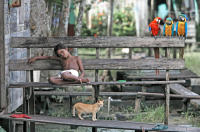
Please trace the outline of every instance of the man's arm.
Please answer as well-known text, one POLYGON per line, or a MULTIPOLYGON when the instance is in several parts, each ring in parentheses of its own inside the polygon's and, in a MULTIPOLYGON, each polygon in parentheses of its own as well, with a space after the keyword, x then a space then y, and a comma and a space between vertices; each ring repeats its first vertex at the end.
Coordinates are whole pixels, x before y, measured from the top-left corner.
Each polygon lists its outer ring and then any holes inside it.
POLYGON ((49 59, 54 60, 60 60, 60 58, 55 56, 35 56, 37 57, 30 58, 28 61, 28 63, 32 63, 37 60, 45 60, 49 59))
POLYGON ((79 71, 80 69, 81 75, 80 74, 79 78, 83 78, 84 74, 84 70, 82 62, 80 58, 81 57, 77 57, 77 62, 79 66, 79 71))

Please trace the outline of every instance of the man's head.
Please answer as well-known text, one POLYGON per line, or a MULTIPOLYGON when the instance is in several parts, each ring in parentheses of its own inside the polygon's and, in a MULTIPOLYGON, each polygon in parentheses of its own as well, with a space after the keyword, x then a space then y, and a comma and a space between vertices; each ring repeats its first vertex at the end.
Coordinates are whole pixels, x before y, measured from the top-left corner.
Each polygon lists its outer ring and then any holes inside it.
POLYGON ((62 44, 61 43, 57 44, 54 48, 54 51, 56 55, 56 56, 64 58, 67 58, 70 53, 68 52, 68 48, 67 48, 62 44))

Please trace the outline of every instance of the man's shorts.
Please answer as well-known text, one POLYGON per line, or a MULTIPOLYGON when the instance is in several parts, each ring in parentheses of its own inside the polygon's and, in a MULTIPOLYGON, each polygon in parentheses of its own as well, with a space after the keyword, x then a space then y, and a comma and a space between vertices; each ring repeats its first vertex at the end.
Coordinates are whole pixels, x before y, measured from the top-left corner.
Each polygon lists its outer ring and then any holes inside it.
POLYGON ((68 72, 77 77, 79 77, 79 75, 78 71, 74 70, 75 69, 71 69, 69 70, 65 70, 60 72, 58 76, 61 77, 62 74, 66 72, 68 72))

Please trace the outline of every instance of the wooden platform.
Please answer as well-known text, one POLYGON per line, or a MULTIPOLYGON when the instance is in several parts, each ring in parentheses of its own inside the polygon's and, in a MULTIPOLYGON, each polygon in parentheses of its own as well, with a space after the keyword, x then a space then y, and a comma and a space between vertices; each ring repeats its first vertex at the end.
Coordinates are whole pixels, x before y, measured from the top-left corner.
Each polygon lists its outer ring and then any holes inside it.
MULTIPOLYGON (((160 73, 159 75, 155 75, 155 71, 153 71, 155 70, 149 71, 147 72, 143 71, 139 73, 132 73, 129 71, 130 72, 122 71, 123 73, 121 74, 124 74, 125 79, 129 80, 136 79, 166 79, 166 75, 165 71, 161 70, 160 69, 160 73)), ((189 70, 181 70, 179 71, 169 71, 169 75, 170 79, 181 79, 196 78, 200 78, 200 76, 199 76, 191 71, 189 70)))
MULTIPOLYGON (((99 85, 154 85, 152 84, 161 85, 168 84, 181 83, 185 83, 185 80, 176 80, 174 81, 137 81, 121 82, 117 82, 119 81, 113 82, 95 82, 85 83, 81 84, 84 86, 85 85, 94 85, 92 86, 99 85)), ((35 87, 54 87, 65 88, 69 86, 80 86, 82 85, 75 83, 77 84, 68 83, 70 84, 62 85, 55 85, 48 83, 32 82, 20 82, 18 83, 14 83, 9 85, 8 87, 11 88, 18 88, 35 87)))
MULTIPOLYGON (((139 130, 144 129, 147 131, 151 131, 153 127, 154 127, 158 124, 148 123, 143 123, 135 122, 123 121, 105 120, 99 120, 95 121, 87 120, 81 120, 73 118, 61 118, 45 116, 34 115, 30 115, 31 117, 31 119, 17 118, 19 119, 8 117, 11 115, 0 115, 0 118, 9 119, 20 121, 38 122, 43 123, 48 123, 64 125, 71 125, 89 127, 103 128, 116 129, 120 129, 135 130, 139 130)), ((189 127, 177 126, 173 125, 169 125, 168 127, 169 128, 161 131, 172 132, 199 132, 200 130, 200 128, 189 127)))
MULTIPOLYGON (((197 96, 199 95, 191 91, 183 86, 179 84, 170 84, 169 86, 172 92, 178 94, 186 96, 190 95, 189 96, 193 95, 191 96, 197 96)), ((200 105, 200 100, 195 99, 191 99, 193 100, 189 100, 191 101, 189 102, 197 107, 199 107, 200 105)))

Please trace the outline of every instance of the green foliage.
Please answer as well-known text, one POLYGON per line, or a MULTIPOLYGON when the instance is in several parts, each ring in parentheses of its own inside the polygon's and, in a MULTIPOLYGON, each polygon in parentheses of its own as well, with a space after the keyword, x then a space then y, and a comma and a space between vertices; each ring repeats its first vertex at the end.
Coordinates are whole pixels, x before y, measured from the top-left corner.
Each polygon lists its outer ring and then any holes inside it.
POLYGON ((164 121, 164 106, 159 106, 155 108, 153 107, 147 107, 145 108, 143 113, 139 113, 135 116, 133 120, 137 122, 149 122, 160 123, 164 121))
POLYGON ((199 115, 195 114, 197 113, 186 111, 188 112, 185 112, 181 113, 184 118, 188 121, 189 121, 189 124, 190 122, 193 126, 200 127, 200 119, 199 115))
POLYGON ((200 53, 196 52, 191 53, 190 51, 190 53, 186 53, 184 56, 185 60, 185 64, 187 68, 191 70, 195 73, 199 75, 200 75, 200 58, 199 60, 200 53))
MULTIPOLYGON (((127 8, 123 11, 124 10, 118 10, 114 12, 113 23, 113 32, 112 34, 116 36, 132 36, 136 34, 136 32, 134 20, 133 16, 131 13, 131 8, 127 8)), ((86 18, 84 18, 82 28, 82 36, 106 36, 107 34, 107 23, 108 19, 107 15, 104 12, 100 13, 100 11, 97 15, 93 15, 92 18, 92 26, 90 30, 87 26, 87 23, 86 18)))
POLYGON ((131 8, 126 8, 124 11, 118 10, 114 13, 114 19, 113 30, 113 34, 116 36, 134 36, 136 33, 135 24, 133 20, 133 17, 131 13, 131 11, 132 13, 131 8))
POLYGON ((53 3, 55 3, 61 6, 62 4, 63 6, 63 0, 47 0, 45 1, 51 5, 53 3))

